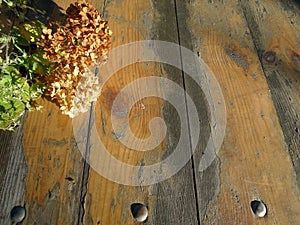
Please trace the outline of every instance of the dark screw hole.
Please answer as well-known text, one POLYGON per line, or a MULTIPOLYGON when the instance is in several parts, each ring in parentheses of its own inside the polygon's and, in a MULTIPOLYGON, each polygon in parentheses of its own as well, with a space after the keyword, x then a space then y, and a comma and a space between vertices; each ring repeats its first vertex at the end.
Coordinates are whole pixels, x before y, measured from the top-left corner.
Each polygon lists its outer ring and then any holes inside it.
POLYGON ((71 177, 66 177, 65 179, 71 182, 74 182, 74 179, 71 177))

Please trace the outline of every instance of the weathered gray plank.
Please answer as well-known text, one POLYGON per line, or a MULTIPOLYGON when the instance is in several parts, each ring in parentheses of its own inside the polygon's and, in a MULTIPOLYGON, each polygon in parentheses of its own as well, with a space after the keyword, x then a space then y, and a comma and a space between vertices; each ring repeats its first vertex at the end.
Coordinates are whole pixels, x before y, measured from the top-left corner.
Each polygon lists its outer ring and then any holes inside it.
MULTIPOLYGON (((1 161, 0 166, 0 224, 10 224, 10 213, 12 208, 19 205, 24 206, 25 202, 24 200, 25 184, 24 180, 26 176, 27 170, 27 165, 22 143, 23 131, 23 126, 21 126, 13 132, 4 131, 0 131, 0 157, 1 161)), ((26 116, 25 114, 22 118, 22 123, 26 116)))
MULTIPOLYGON (((189 224, 194 225, 199 224, 198 210, 197 205, 198 205, 195 187, 193 169, 193 163, 191 159, 179 172, 169 179, 156 185, 157 199, 155 214, 153 220, 154 224, 189 224)), ((174 1, 158 1, 154 0, 153 3, 154 7, 159 13, 159 17, 156 21, 151 39, 165 41, 180 44, 178 27, 178 23, 182 23, 183 21, 177 19, 176 2, 174 1)), ((184 126, 188 122, 187 111, 181 112, 186 115, 185 119, 181 121, 176 114, 178 113, 171 104, 165 103, 163 110, 163 117, 168 127, 168 135, 166 138, 166 156, 172 152, 176 147, 181 136, 188 137, 185 145, 185 149, 180 149, 187 154, 191 153, 189 134, 188 135, 180 133, 180 126, 184 126)), ((173 82, 177 83, 183 90, 185 89, 182 71, 169 65, 163 65, 166 77, 173 82)), ((178 96, 178 103, 186 104, 184 96, 181 96, 173 90, 166 91, 166 95, 178 96)), ((177 58, 181 58, 180 54, 178 54, 177 58)))
MULTIPOLYGON (((295 171, 299 173, 299 75, 299 32, 299 14, 291 7, 292 1, 275 3, 270 1, 242 1, 247 20, 243 16, 243 11, 238 1, 160 1, 152 0, 153 9, 147 18, 153 18, 154 23, 150 32, 143 30, 150 21, 136 21, 138 17, 127 20, 118 16, 119 5, 128 9, 140 2, 128 1, 104 1, 107 5, 97 2, 97 8, 107 8, 105 15, 112 20, 120 19, 120 27, 138 28, 143 38, 158 39, 178 43, 200 54, 216 73, 223 89, 229 114, 228 125, 225 141, 220 153, 208 169, 202 172, 198 171, 199 162, 204 151, 210 134, 210 122, 208 104, 202 89, 186 75, 182 78, 182 72, 167 65, 162 66, 158 75, 170 79, 185 88, 197 106, 201 127, 200 141, 193 158, 182 170, 170 179, 150 187, 128 187, 121 185, 114 185, 87 169, 83 173, 83 164, 74 139, 70 131, 60 133, 67 139, 61 141, 53 132, 61 132, 53 127, 48 131, 42 130, 54 124, 60 126, 65 122, 71 127, 50 105, 49 117, 45 114, 40 118, 37 113, 27 121, 25 150, 22 141, 22 127, 15 133, 0 133, 0 155, 3 160, 0 167, 1 186, 0 193, 0 223, 9 224, 9 212, 14 205, 26 203, 29 208, 28 217, 23 224, 79 224, 84 222, 88 224, 134 224, 129 215, 129 203, 136 201, 144 201, 149 207, 150 216, 146 224, 245 224, 252 224, 256 222, 271 224, 298 224, 299 198, 298 188, 294 186, 296 177, 293 173, 285 145, 287 142, 295 171), (249 208, 249 202, 255 198, 261 198, 268 204, 269 216, 261 221, 255 221, 249 208), (278 123, 257 56, 257 48, 278 115, 282 131, 278 123), (66 170, 59 166, 61 160, 67 161, 66 170), (57 151, 70 151, 69 154, 57 156, 57 151), (248 21, 254 40, 254 47, 247 25, 248 21), (29 166, 29 170, 27 188, 24 181, 29 166), (271 22, 275 15, 279 17, 279 21, 271 22), (287 39, 278 31, 284 29, 287 39), (76 182, 65 180, 68 175, 76 182), (103 212, 109 211, 109 219, 103 212), (35 137, 36 127, 40 134, 35 137), (17 192, 10 192, 12 186, 17 192), (25 154, 30 165, 25 162, 25 154), (268 29, 270 24, 275 27, 268 29), (51 171, 44 174, 43 170, 51 171), (44 127, 38 126, 43 123, 44 127)), ((176 145, 179 138, 179 119, 174 108, 169 103, 164 103, 162 116, 167 124, 168 130, 163 158, 168 156, 176 145)), ((124 33, 116 38, 116 42, 133 41, 137 34, 131 31, 127 34, 126 28, 124 33)), ((145 157, 146 163, 161 159, 160 155, 145 157)), ((101 120, 102 129, 107 132, 106 120, 101 120)), ((171 90, 167 90, 165 95, 177 95, 171 90)), ((105 101, 101 101, 100 108, 105 111, 105 101)), ((104 97, 114 98, 106 91, 104 97)), ((191 151, 189 143, 185 149, 191 151)), ((66 6, 68 1, 62 1, 66 6)))

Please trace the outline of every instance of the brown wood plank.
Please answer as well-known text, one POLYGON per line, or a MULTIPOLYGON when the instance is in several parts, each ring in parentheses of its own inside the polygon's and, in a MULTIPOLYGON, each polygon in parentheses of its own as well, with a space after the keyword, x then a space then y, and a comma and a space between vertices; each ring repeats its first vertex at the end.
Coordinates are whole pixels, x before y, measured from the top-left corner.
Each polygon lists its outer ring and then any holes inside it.
POLYGON ((273 101, 275 106, 284 135, 285 141, 288 148, 297 177, 299 187, 300 185, 300 123, 299 119, 300 115, 300 45, 300 19, 299 6, 293 1, 242 1, 246 17, 249 24, 251 33, 254 38, 254 42, 260 58, 272 96, 273 101))
MULTIPOLYGON (((225 98, 227 113, 227 125, 225 138, 217 159, 212 164, 209 168, 202 173, 196 171, 196 175, 201 224, 299 224, 298 212, 300 207, 299 196, 299 189, 297 185, 295 175, 281 128, 262 68, 239 1, 200 1, 176 1, 178 13, 181 44, 190 48, 199 53, 201 57, 209 66, 219 82, 225 98), (260 199, 266 203, 268 208, 268 216, 264 218, 255 218, 250 209, 250 200, 260 199)), ((199 164, 203 147, 200 143, 194 156, 195 166, 199 164)), ((188 91, 193 92, 192 84, 186 78, 186 86, 188 91)), ((265 30, 269 27, 265 25, 265 30)))
MULTIPOLYGON (((149 207, 149 217, 146 224, 259 224, 299 224, 300 195, 298 174, 300 170, 299 159, 299 42, 299 13, 294 9, 291 1, 241 1, 204 1, 140 1, 136 0, 110 1, 91 1, 92 4, 105 14, 114 33, 113 48, 132 41, 158 39, 178 43, 198 53, 209 66, 219 82, 225 98, 227 109, 227 125, 225 139, 218 156, 204 172, 198 172, 198 165, 208 140, 210 131, 208 103, 200 87, 186 75, 182 81, 181 71, 159 63, 142 63, 131 65, 119 71, 104 85, 102 94, 95 105, 95 122, 97 133, 111 155, 123 162, 142 167, 166 158, 175 147, 180 135, 179 131, 180 121, 175 110, 169 103, 154 97, 144 98, 132 107, 130 114, 130 126, 134 134, 141 139, 151 136, 148 126, 153 117, 162 117, 168 126, 167 138, 156 148, 149 152, 133 151, 118 141, 122 133, 114 131, 111 124, 111 109, 114 99, 129 82, 145 77, 156 76, 168 78, 185 88, 196 104, 201 126, 201 137, 193 158, 178 174, 163 182, 148 186, 125 186, 106 179, 84 163, 74 137, 72 120, 60 114, 56 106, 46 101, 41 101, 45 111, 30 113, 25 120, 25 125, 13 133, 0 133, 0 154, 2 161, 0 168, 1 185, 0 192, 0 224, 9 224, 9 212, 14 205, 26 204, 27 216, 23 224, 136 224, 130 214, 130 203, 143 202, 149 207), (268 206, 268 216, 260 219, 254 217, 249 207, 252 199, 262 199, 268 206), (195 184, 198 192, 194 193, 195 184)), ((148 86, 148 82, 141 82, 138 89, 124 94, 128 97, 141 95, 148 86)), ((178 95, 173 89, 164 90, 158 83, 154 90, 165 96, 178 95)), ((89 143, 88 131, 84 129, 80 148, 85 149, 86 140, 92 150, 95 142, 89 143)), ((119 110, 114 116, 122 121, 122 111, 127 107, 125 98, 119 110)), ((111 161, 103 162, 113 173, 120 173, 121 167, 111 167, 111 161)), ((65 9, 71 1, 57 0, 56 4, 65 9)), ((123 177, 137 177, 136 173, 130 174, 123 170, 123 177)), ((84 122, 89 123, 89 114, 84 122)), ((53 13, 58 16, 57 8, 53 13)), ((186 151, 190 151, 188 142, 186 151)), ((185 105, 185 98, 180 99, 185 105)))
MULTIPOLYGON (((130 214, 130 204, 137 202, 145 203, 149 209, 149 218, 145 224, 197 224, 197 212, 195 207, 196 203, 194 193, 191 162, 177 174, 168 180, 156 185, 133 187, 115 183, 99 175, 95 169, 90 169, 85 201, 84 224, 136 224, 130 214)), ((172 151, 178 139, 178 131, 179 121, 173 108, 165 102, 155 97, 144 98, 132 107, 130 115, 130 126, 133 132, 137 137, 142 139, 150 135, 148 126, 151 119, 155 117, 161 117, 165 120, 168 127, 168 134, 166 138, 160 145, 150 152, 139 152, 131 150, 117 140, 122 134, 114 132, 111 123, 111 109, 114 99, 122 89, 132 81, 141 78, 151 76, 171 77, 175 82, 182 84, 181 72, 155 63, 139 63, 124 68, 116 73, 103 87, 102 94, 95 105, 95 122, 99 137, 105 145, 109 153, 122 162, 140 166, 146 165, 158 162, 172 151)), ((124 1, 104 1, 104 15, 106 15, 113 33, 113 48, 133 41, 152 39, 160 39, 177 42, 175 11, 173 1, 162 2, 158 1, 150 1, 126 0, 124 1)), ((147 82, 142 82, 139 89, 135 89, 132 93, 126 93, 128 98, 132 95, 140 95, 147 86, 147 82)), ((155 88, 157 94, 170 95, 177 94, 169 90, 162 90, 158 84, 155 88)), ((113 173, 120 173, 120 167, 114 169, 109 161, 105 164, 113 173)), ((125 170, 124 177, 136 177, 137 174, 128 174, 125 170)), ((91 1, 95 6, 101 7, 101 1, 91 1)), ((122 110, 113 116, 122 117, 122 110)), ((123 103, 126 108, 126 97, 123 103)), ((184 103, 184 99, 180 101, 184 103)))
MULTIPOLYGON (((23 146, 28 169, 25 181, 25 196, 24 201, 26 205, 27 215, 23 224, 76 224, 80 221, 79 214, 81 205, 82 179, 84 162, 78 148, 73 132, 72 120, 67 116, 61 114, 57 106, 45 100, 40 102, 44 106, 42 112, 33 112, 29 113, 25 121, 23 135, 23 146)), ((64 10, 72 1, 45 1, 36 6, 41 9, 48 9, 48 16, 55 20, 60 20, 62 15, 59 7, 64 10)))
MULTIPOLYGON (((38 102, 44 107, 42 112, 30 112, 24 119, 24 126, 18 128, 15 133, 1 133, 1 157, 4 161, 1 165, 1 178, 2 182, 1 189, 1 224, 11 224, 10 217, 10 212, 13 206, 18 205, 24 205, 27 211, 25 220, 21 224, 77 224, 78 220, 81 193, 83 166, 83 160, 77 148, 73 133, 71 120, 59 112, 57 106, 46 101, 42 100, 38 102)), ((44 23, 50 19, 61 20, 61 14, 58 5, 51 0, 35 5, 35 9, 46 10, 47 14, 43 19, 44 23)), ((68 4, 72 1, 65 1, 63 2, 68 4)), ((36 17, 32 13, 31 17, 36 17)))
POLYGON ((25 122, 23 142, 28 168, 26 179, 25 199, 27 214, 24 224, 77 224, 79 215, 82 181, 83 167, 84 163, 74 138, 71 119, 61 114, 57 106, 48 102, 43 102, 44 108, 43 112, 33 112, 29 114, 25 122))

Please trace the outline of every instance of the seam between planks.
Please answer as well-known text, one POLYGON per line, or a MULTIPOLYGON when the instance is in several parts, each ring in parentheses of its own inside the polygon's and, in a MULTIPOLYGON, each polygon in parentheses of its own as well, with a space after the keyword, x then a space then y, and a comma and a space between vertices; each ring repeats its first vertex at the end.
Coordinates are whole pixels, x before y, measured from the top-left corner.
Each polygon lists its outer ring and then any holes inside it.
POLYGON ((85 155, 82 180, 81 185, 81 189, 80 204, 81 206, 79 211, 78 224, 84 224, 85 208, 85 204, 88 187, 88 182, 90 170, 89 160, 90 148, 90 138, 92 125, 93 117, 94 104, 92 101, 91 105, 90 110, 88 127, 87 136, 86 148, 85 155))
MULTIPOLYGON (((82 180, 81 190, 80 203, 80 207, 78 221, 78 225, 84 225, 84 217, 86 212, 85 208, 85 204, 88 190, 88 183, 90 171, 89 159, 90 153, 90 139, 92 126, 92 122, 94 121, 93 111, 94 113, 94 102, 91 103, 89 118, 87 136, 86 148, 85 155, 82 180)), ((107 4, 107 0, 104 0, 103 6, 101 10, 101 14, 104 16, 105 9, 107 4)))
POLYGON ((198 225, 200 225, 200 212, 199 203, 198 205, 199 200, 197 192, 196 178, 195 169, 195 165, 193 153, 193 148, 191 140, 191 139, 190 118, 187 103, 187 99, 186 86, 183 68, 183 63, 181 47, 180 31, 178 17, 177 3, 176 1, 178 0, 174 0, 175 17, 176 21, 177 31, 178 40, 179 48, 180 62, 183 85, 184 91, 184 97, 185 105, 187 116, 188 128, 189 144, 189 148, 191 152, 192 155, 191 156, 192 170, 193 180, 193 184, 195 199, 196 209, 197 215, 197 219, 198 225))

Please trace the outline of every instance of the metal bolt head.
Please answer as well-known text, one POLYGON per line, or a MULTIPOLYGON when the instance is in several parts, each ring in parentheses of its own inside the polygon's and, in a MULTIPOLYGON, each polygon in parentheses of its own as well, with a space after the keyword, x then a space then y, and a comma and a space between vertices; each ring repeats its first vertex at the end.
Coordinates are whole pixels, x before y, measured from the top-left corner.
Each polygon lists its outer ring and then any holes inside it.
POLYGON ((24 219, 26 215, 26 209, 24 207, 20 206, 15 206, 11 211, 10 217, 12 222, 17 223, 22 222, 24 219))
POLYGON ((267 208, 266 206, 262 201, 258 200, 254 200, 252 201, 251 202, 251 208, 254 214, 258 217, 264 217, 267 213, 267 208))
POLYGON ((147 207, 143 204, 139 203, 132 203, 130 207, 133 218, 138 222, 145 222, 147 220, 148 216, 148 211, 147 207))

